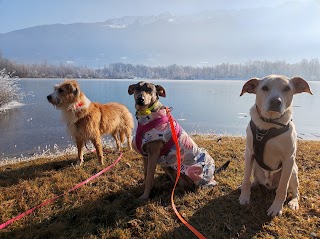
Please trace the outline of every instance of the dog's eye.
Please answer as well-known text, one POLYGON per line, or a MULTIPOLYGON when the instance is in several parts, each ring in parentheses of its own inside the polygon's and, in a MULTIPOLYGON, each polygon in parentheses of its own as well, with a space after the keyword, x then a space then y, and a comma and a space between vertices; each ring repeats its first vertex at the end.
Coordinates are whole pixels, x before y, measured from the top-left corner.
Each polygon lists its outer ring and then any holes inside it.
POLYGON ((148 93, 152 92, 152 88, 148 88, 147 87, 146 92, 150 92, 148 93))
POLYGON ((290 91, 291 90, 290 86, 286 86, 283 90, 285 92, 290 91))
POLYGON ((58 93, 60 93, 64 92, 62 88, 58 88, 58 93))
POLYGON ((268 91, 270 89, 266 86, 263 86, 262 89, 264 91, 268 91))

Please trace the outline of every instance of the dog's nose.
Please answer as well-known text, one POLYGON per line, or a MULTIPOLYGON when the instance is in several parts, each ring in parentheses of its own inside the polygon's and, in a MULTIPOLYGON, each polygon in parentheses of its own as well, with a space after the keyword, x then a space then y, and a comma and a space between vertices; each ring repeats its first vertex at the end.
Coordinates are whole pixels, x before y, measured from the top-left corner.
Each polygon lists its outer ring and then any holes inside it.
POLYGON ((48 101, 50 101, 52 98, 52 96, 50 95, 47 96, 48 101))
POLYGON ((270 105, 269 109, 270 111, 274 111, 278 112, 280 111, 280 107, 282 103, 282 102, 281 98, 272 98, 270 101, 270 105))
POLYGON ((145 101, 145 100, 143 96, 139 96, 141 97, 138 97, 137 102, 138 105, 144 105, 145 101))

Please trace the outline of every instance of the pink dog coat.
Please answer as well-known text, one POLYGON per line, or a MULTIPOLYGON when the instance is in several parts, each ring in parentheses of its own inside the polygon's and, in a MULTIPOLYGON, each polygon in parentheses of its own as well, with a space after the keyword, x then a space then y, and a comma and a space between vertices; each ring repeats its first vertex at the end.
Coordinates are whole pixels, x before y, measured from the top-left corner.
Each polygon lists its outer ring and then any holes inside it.
MULTIPOLYGON (((177 170, 176 147, 173 142, 172 138, 172 134, 169 121, 165 109, 146 115, 137 115, 138 121, 138 126, 135 138, 133 140, 133 145, 136 151, 145 156, 147 156, 143 146, 147 143, 157 140, 165 141, 165 145, 161 152, 158 162, 162 167, 171 167, 177 170)), ((174 121, 176 132, 178 136, 181 156, 181 172, 191 178, 196 185, 216 184, 213 179, 215 168, 214 160, 204 149, 199 147, 180 126, 176 121, 174 121)))

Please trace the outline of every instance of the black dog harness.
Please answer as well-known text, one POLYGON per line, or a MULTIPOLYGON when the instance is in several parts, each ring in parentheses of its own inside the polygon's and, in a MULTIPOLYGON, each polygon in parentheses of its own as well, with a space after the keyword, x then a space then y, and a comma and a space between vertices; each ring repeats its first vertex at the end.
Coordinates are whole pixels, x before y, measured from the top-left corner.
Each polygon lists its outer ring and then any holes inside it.
POLYGON ((274 170, 272 169, 268 166, 264 164, 263 159, 264 149, 266 144, 269 139, 276 137, 288 131, 290 127, 290 122, 286 125, 280 123, 275 121, 273 122, 264 118, 260 116, 261 119, 266 122, 273 123, 275 122, 282 127, 278 129, 276 128, 271 128, 267 130, 262 130, 257 127, 251 119, 250 124, 251 129, 253 136, 253 144, 254 154, 253 156, 259 165, 264 169, 270 171, 278 171, 282 168, 282 164, 279 165, 278 169, 274 170))

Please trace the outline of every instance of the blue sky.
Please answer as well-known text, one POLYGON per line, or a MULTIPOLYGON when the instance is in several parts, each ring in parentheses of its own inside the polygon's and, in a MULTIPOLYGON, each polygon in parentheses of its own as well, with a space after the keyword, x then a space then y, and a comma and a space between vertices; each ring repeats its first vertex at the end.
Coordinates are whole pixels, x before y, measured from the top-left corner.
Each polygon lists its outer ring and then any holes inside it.
MULTIPOLYGON (((291 0, 0 0, 0 33, 5 33, 11 31, 39 25, 53 24, 57 23, 92 22, 98 22, 113 18, 125 16, 135 16, 156 15, 165 12, 170 12, 174 14, 186 14, 195 13, 207 10, 222 9, 237 9, 252 8, 264 6, 274 6, 291 0)), ((298 1, 308 1, 306 0, 295 0, 298 1)))

